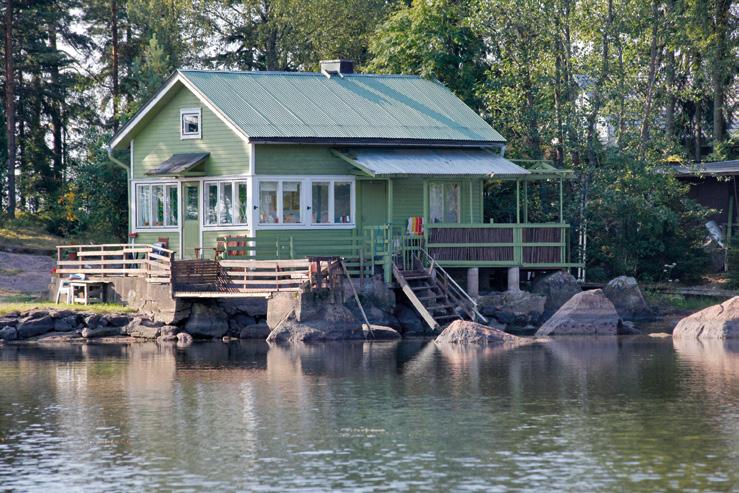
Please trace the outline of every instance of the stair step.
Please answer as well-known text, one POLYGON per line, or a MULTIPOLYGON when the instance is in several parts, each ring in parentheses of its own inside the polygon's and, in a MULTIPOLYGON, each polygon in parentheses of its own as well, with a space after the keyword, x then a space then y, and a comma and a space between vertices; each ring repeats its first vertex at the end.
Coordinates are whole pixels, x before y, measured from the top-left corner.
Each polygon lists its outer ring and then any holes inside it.
POLYGON ((441 298, 445 298, 445 295, 443 294, 435 294, 431 296, 429 296, 417 297, 418 300, 422 301, 431 300, 435 300, 441 298))
POLYGON ((433 310, 437 310, 454 308, 454 305, 450 304, 444 304, 440 305, 434 305, 425 307, 430 311, 433 310))
POLYGON ((457 319, 461 319, 461 317, 457 314, 453 314, 455 315, 446 315, 434 316, 434 319, 438 320, 445 319, 450 319, 454 318, 457 319))
POLYGON ((404 272, 403 276, 407 281, 414 280, 422 280, 429 279, 430 275, 426 273, 413 273, 405 274, 404 272))

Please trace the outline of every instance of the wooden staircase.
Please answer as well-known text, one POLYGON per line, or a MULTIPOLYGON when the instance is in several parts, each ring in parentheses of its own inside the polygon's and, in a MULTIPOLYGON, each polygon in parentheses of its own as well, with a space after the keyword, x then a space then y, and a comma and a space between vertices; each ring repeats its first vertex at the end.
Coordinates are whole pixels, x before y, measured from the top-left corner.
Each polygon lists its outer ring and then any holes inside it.
MULTIPOLYGON (((428 267, 424 267, 423 259, 419 256, 413 259, 413 269, 403 270, 394 262, 393 269, 393 276, 413 306, 432 330, 438 330, 456 320, 465 320, 488 322, 477 310, 476 303, 469 296, 442 268, 436 265, 432 258, 426 258, 428 267)), ((423 255, 428 256, 424 250, 423 255)))
POLYGON ((183 292, 193 293, 212 292, 228 292, 232 290, 228 276, 217 260, 194 259, 196 260, 178 260, 173 262, 171 270, 172 278, 172 287, 174 293, 183 292))

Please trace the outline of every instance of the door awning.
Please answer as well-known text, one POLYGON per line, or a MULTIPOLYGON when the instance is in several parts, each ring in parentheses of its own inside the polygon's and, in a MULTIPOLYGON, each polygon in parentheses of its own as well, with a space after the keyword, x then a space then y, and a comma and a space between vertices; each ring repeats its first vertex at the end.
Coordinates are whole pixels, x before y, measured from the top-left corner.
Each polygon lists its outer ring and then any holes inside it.
POLYGON ((187 174, 192 175, 196 174, 191 170, 205 161, 209 157, 209 153, 183 153, 181 154, 174 154, 169 158, 164 161, 157 167, 146 172, 147 175, 166 176, 175 176, 187 174))
POLYGON ((439 175, 453 176, 462 175, 468 176, 507 177, 525 176, 531 173, 527 170, 502 157, 494 151, 483 148, 436 149, 432 148, 373 148, 334 149, 334 154, 371 176, 396 176, 439 175))

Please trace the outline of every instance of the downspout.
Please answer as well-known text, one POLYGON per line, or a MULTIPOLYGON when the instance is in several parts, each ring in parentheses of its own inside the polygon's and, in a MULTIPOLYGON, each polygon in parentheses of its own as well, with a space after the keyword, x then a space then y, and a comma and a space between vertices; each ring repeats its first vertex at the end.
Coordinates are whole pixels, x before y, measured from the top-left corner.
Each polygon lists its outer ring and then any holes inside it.
MULTIPOLYGON (((122 168, 126 169, 127 183, 127 223, 127 231, 130 232, 130 225, 131 191, 131 175, 130 166, 121 161, 114 156, 113 150, 111 146, 106 147, 107 154, 111 162, 122 168)), ((133 242, 133 238, 127 238, 129 244, 133 242)))

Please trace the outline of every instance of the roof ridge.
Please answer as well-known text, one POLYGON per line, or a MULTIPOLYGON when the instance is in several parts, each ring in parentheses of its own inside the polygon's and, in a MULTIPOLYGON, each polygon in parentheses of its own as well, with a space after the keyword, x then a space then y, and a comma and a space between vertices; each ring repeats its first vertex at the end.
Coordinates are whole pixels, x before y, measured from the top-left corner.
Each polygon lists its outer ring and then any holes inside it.
MULTIPOLYGON (((293 71, 266 71, 256 70, 252 71, 244 70, 218 69, 198 69, 182 68, 176 70, 183 73, 194 72, 220 74, 232 74, 256 76, 272 75, 291 76, 318 76, 329 79, 323 73, 319 72, 293 71)), ((424 79, 418 75, 408 74, 390 74, 368 73, 353 73, 349 74, 343 74, 337 77, 338 79, 345 78, 369 77, 372 78, 396 78, 419 79, 424 79)))

